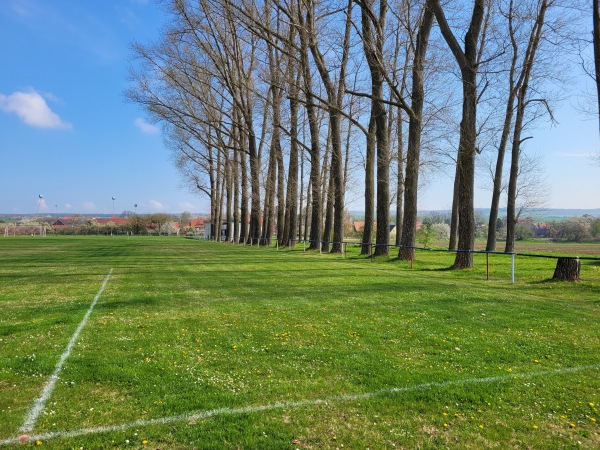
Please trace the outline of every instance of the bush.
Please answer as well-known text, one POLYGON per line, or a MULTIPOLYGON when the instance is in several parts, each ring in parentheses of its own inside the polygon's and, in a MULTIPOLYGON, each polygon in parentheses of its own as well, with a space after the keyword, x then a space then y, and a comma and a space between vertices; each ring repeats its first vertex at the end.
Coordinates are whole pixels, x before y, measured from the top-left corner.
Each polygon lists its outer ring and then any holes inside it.
POLYGON ((530 239, 536 236, 531 226, 527 223, 517 223, 515 227, 515 239, 519 241, 521 240, 530 239))
POLYGON ((591 234, 594 238, 595 239, 600 239, 600 218, 596 218, 596 219, 592 221, 591 226, 591 231, 590 229, 591 234))
POLYGON ((552 222, 549 232, 550 237, 554 240, 559 240, 575 242, 580 242, 590 238, 592 226, 590 221, 588 218, 580 217, 576 217, 560 222, 552 222))
POLYGON ((432 225, 432 227, 435 238, 445 240, 449 239, 450 235, 450 226, 446 223, 436 223, 432 225))

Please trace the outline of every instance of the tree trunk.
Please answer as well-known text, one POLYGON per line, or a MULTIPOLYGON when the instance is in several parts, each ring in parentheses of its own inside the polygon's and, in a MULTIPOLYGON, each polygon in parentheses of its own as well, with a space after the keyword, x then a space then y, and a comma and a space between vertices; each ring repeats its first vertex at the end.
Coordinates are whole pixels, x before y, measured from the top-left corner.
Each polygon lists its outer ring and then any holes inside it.
MULTIPOLYGON (((335 187, 333 177, 334 176, 330 175, 329 180, 329 184, 327 192, 327 201, 325 209, 325 222, 323 232, 321 247, 321 252, 329 252, 330 248, 332 230, 333 226, 334 204, 334 193, 335 187)), ((333 170, 333 165, 330 169, 333 170)))
POLYGON ((361 255, 371 255, 374 217, 374 177, 375 153, 376 135, 375 137, 376 122, 373 107, 372 109, 368 129, 368 133, 366 137, 365 186, 365 216, 362 239, 361 255))
POLYGON ((251 177, 251 201, 250 224, 250 242, 258 243, 260 236, 261 229, 260 206, 260 162, 256 145, 256 137, 252 128, 252 121, 251 118, 248 122, 249 131, 248 136, 251 177))
POLYGON ((396 231, 395 246, 401 246, 402 230, 403 217, 404 181, 404 159, 403 132, 402 109, 398 108, 397 117, 397 138, 398 142, 397 169, 398 173, 397 178, 396 211, 396 231))
MULTIPOLYGON (((248 179, 247 172, 246 155, 243 144, 242 145, 240 155, 241 187, 241 195, 240 218, 240 241, 245 244, 248 239, 249 233, 248 224, 249 226, 248 217, 249 219, 248 210, 248 203, 249 199, 248 190, 248 179)), ((242 143, 245 141, 242 138, 242 143)))
POLYGON ((293 81, 292 83, 292 91, 290 97, 290 154, 289 159, 285 217, 284 220, 285 224, 284 233, 281 245, 293 247, 295 246, 297 228, 298 200, 298 103, 295 98, 297 95, 297 89, 293 89, 293 81))
POLYGON ((459 212, 459 193, 460 173, 458 169, 458 165, 456 165, 455 172, 455 176, 453 186, 453 197, 451 214, 450 223, 450 230, 449 245, 448 249, 452 251, 457 249, 458 245, 459 212))
POLYGON ((319 140, 320 136, 312 85, 312 74, 308 56, 309 46, 309 37, 304 16, 305 12, 298 9, 300 48, 300 60, 303 76, 304 91, 306 102, 305 108, 309 123, 310 139, 310 181, 309 186, 311 199, 310 242, 309 248, 312 250, 318 250, 319 241, 321 236, 322 208, 320 189, 320 145, 319 140))
POLYGON ((458 232, 458 251, 453 265, 455 269, 471 268, 473 264, 473 251, 475 234, 474 205, 474 191, 476 143, 477 131, 477 81, 478 59, 478 43, 482 27, 486 4, 486 0, 474 0, 470 24, 464 39, 464 52, 456 39, 448 24, 439 0, 428 0, 433 9, 442 34, 456 60, 461 72, 463 95, 462 114, 457 162, 458 175, 460 178, 458 186, 458 214, 460 226, 458 232))
POLYGON ((235 244, 239 243, 240 231, 240 213, 239 204, 240 200, 239 177, 239 159, 238 150, 236 147, 233 151, 233 184, 234 188, 233 211, 233 239, 235 244))
POLYGON ((523 63, 522 81, 516 95, 517 101, 517 108, 512 141, 511 162, 507 199, 507 232, 505 252, 510 253, 514 252, 515 236, 515 230, 518 219, 516 204, 517 192, 518 192, 517 183, 519 172, 519 164, 522 140, 521 138, 525 120, 525 112, 527 105, 527 95, 529 86, 529 82, 538 46, 541 38, 545 15, 546 10, 548 5, 547 0, 542 0, 539 9, 536 22, 531 33, 527 51, 523 63))
POLYGON ((233 232, 232 228, 233 214, 232 208, 233 196, 233 188, 232 183, 233 179, 232 172, 232 166, 231 161, 229 155, 229 150, 226 150, 226 155, 225 168, 226 172, 225 176, 226 188, 226 219, 227 223, 226 232, 226 238, 228 242, 233 242, 233 232))
POLYGON ((430 32, 433 25, 434 14, 428 0, 426 4, 422 22, 419 28, 412 74, 412 106, 410 111, 408 145, 406 163, 406 174, 404 182, 404 216, 402 225, 401 248, 398 255, 400 259, 412 261, 414 257, 414 248, 416 240, 416 228, 418 205, 417 206, 422 126, 422 116, 424 101, 424 67, 430 32))
POLYGON ((265 190, 265 194, 263 218, 263 228, 261 238, 260 245, 270 245, 270 239, 273 233, 274 212, 275 202, 276 172, 277 168, 276 163, 276 156, 275 141, 273 140, 271 145, 265 190))
POLYGON ((568 281, 572 282, 576 281, 580 281, 580 260, 577 258, 570 258, 562 257, 557 259, 557 263, 554 274, 552 279, 558 281, 568 281))

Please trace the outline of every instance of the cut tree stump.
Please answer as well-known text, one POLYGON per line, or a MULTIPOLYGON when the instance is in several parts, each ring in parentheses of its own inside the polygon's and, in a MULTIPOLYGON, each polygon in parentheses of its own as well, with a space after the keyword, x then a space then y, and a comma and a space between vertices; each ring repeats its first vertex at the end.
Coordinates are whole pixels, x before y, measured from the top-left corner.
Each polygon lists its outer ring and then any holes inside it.
POLYGON ((579 258, 574 258, 562 257, 557 259, 557 263, 554 274, 552 279, 559 281, 580 281, 580 263, 579 258))

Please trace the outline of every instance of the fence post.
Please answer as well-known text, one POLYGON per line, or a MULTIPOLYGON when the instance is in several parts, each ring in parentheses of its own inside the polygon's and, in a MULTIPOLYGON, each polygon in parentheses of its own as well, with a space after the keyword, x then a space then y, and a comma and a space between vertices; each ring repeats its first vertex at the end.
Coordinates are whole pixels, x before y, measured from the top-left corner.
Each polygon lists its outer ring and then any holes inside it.
POLYGON ((511 266, 511 281, 513 285, 515 282, 515 254, 514 251, 511 255, 512 259, 511 266))

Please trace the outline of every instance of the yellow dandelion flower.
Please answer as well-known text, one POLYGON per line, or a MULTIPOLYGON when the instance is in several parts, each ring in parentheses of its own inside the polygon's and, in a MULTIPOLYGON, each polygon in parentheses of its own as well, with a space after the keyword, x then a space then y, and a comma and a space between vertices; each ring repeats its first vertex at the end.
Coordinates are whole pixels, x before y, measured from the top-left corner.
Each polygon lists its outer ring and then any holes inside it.
POLYGON ((538 428, 538 426, 537 425, 533 425, 533 429, 537 430, 538 428))
POLYGON ((444 423, 443 425, 444 427, 448 427, 450 425, 448 423, 444 423))
POLYGON ((568 425, 572 428, 575 428, 576 424, 575 426, 575 423, 571 423, 568 425))
POLYGON ((148 441, 145 439, 143 440, 142 441, 142 445, 147 445, 148 441))
POLYGON ((36 443, 37 446, 39 446, 43 445, 43 442, 41 440, 37 440, 36 443))
POLYGON ((596 422, 596 418, 593 417, 589 419, 591 420, 591 421, 595 423, 596 422))
POLYGON ((443 412, 442 414, 443 416, 447 416, 448 415, 447 412, 443 412))
POLYGON ((593 408, 595 405, 593 402, 589 402, 589 406, 593 408))
POLYGON ((480 429, 483 429, 484 427, 483 423, 482 425, 481 423, 479 426, 480 429))

